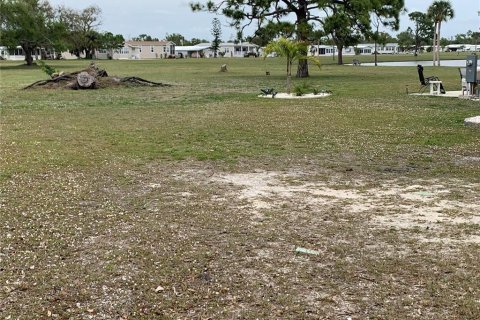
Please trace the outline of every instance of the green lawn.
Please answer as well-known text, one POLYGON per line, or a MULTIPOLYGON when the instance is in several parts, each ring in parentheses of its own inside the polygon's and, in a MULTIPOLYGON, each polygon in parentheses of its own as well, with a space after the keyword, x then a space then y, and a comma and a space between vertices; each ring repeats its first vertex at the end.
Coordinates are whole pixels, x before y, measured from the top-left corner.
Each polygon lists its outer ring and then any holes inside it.
MULTIPOLYGON (((310 79, 294 79, 294 83, 332 91, 331 97, 300 100, 258 99, 261 87, 285 91, 285 66, 282 59, 188 59, 145 61, 98 61, 113 76, 135 76, 174 85, 160 88, 135 87, 77 91, 22 88, 47 76, 37 67, 27 67, 18 62, 0 61, 0 318, 23 319, 55 317, 63 319, 347 319, 478 319, 480 315, 480 268, 477 262, 480 238, 480 130, 464 127, 464 118, 480 115, 480 102, 471 100, 407 95, 420 89, 416 68, 336 66, 330 58, 322 58, 322 68, 310 67, 310 79), (320 255, 294 254, 295 246, 318 250, 320 255), (218 72, 225 62, 229 72, 218 72)), ((461 90, 457 67, 425 67, 425 75, 438 75, 448 90, 461 90)), ((67 72, 85 68, 89 61, 51 61, 50 65, 67 72)), ((411 56, 379 56, 382 61, 415 58, 411 56)), ((442 58, 463 58, 451 53, 442 58)), ((430 54, 417 58, 430 60, 430 54)))

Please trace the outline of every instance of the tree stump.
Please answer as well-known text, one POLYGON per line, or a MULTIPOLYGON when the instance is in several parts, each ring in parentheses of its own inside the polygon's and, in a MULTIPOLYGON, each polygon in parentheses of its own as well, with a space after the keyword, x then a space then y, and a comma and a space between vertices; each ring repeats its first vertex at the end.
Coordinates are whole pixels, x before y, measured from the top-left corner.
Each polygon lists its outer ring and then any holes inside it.
POLYGON ((91 88, 94 86, 95 82, 95 77, 86 72, 80 72, 77 76, 77 82, 80 88, 91 88))
POLYGON ((95 64, 91 64, 87 69, 70 73, 61 72, 53 76, 52 79, 36 81, 23 89, 26 89, 39 87, 52 88, 63 88, 75 90, 82 89, 94 89, 112 86, 116 87, 120 85, 131 86, 129 85, 138 86, 161 87, 167 87, 172 86, 169 84, 147 80, 133 76, 123 78, 109 77, 106 71, 99 68, 95 64))

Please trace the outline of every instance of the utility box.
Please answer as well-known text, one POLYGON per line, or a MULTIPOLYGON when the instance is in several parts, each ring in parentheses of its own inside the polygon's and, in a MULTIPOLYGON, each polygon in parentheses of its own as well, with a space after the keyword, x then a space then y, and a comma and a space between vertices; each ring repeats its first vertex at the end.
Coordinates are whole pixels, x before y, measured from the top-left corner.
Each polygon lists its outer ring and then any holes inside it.
POLYGON ((475 55, 468 55, 466 59, 466 74, 465 78, 467 83, 476 83, 477 81, 477 56, 475 55))

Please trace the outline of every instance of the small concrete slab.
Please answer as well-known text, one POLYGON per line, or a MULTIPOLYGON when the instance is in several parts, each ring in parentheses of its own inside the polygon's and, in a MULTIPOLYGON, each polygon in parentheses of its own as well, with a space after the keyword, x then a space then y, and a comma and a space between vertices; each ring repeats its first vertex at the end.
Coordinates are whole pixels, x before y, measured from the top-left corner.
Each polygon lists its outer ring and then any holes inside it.
POLYGON ((480 128, 480 116, 477 116, 473 117, 467 118, 464 120, 464 124, 467 126, 478 128, 480 128))
POLYGON ((448 91, 444 94, 430 94, 429 92, 419 93, 412 93, 409 95, 420 96, 428 96, 439 97, 458 98, 462 96, 462 91, 448 91))

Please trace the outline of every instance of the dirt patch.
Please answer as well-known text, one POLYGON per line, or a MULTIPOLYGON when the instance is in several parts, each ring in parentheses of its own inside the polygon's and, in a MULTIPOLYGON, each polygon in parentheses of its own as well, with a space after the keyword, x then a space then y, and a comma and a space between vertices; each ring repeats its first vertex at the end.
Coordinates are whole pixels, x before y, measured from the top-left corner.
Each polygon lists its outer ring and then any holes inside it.
MULTIPOLYGON (((309 207, 313 210, 336 207, 347 213, 363 214, 373 228, 386 228, 411 229, 422 228, 442 230, 447 229, 452 226, 469 225, 480 226, 480 202, 476 200, 480 184, 463 185, 458 181, 448 181, 441 184, 436 181, 423 180, 412 181, 410 185, 401 184, 397 181, 387 181, 376 187, 366 187, 372 181, 356 181, 353 187, 348 187, 329 181, 312 182, 306 181, 304 175, 294 170, 284 173, 259 170, 251 173, 226 173, 213 175, 201 183, 216 183, 224 189, 224 195, 215 195, 211 200, 215 202, 225 202, 235 205, 242 202, 242 208, 250 210, 252 217, 256 219, 264 217, 266 212, 273 209, 279 209, 293 203, 297 206, 309 207)), ((478 243, 479 236, 475 234, 465 234, 462 239, 469 242, 478 243)), ((445 241, 452 241, 456 239, 445 236, 445 241)))
POLYGON ((324 92, 320 92, 322 93, 314 94, 313 93, 307 94, 298 95, 286 93, 276 93, 272 98, 272 95, 260 95, 257 97, 266 98, 287 99, 314 99, 327 97, 331 95, 331 93, 324 92))

